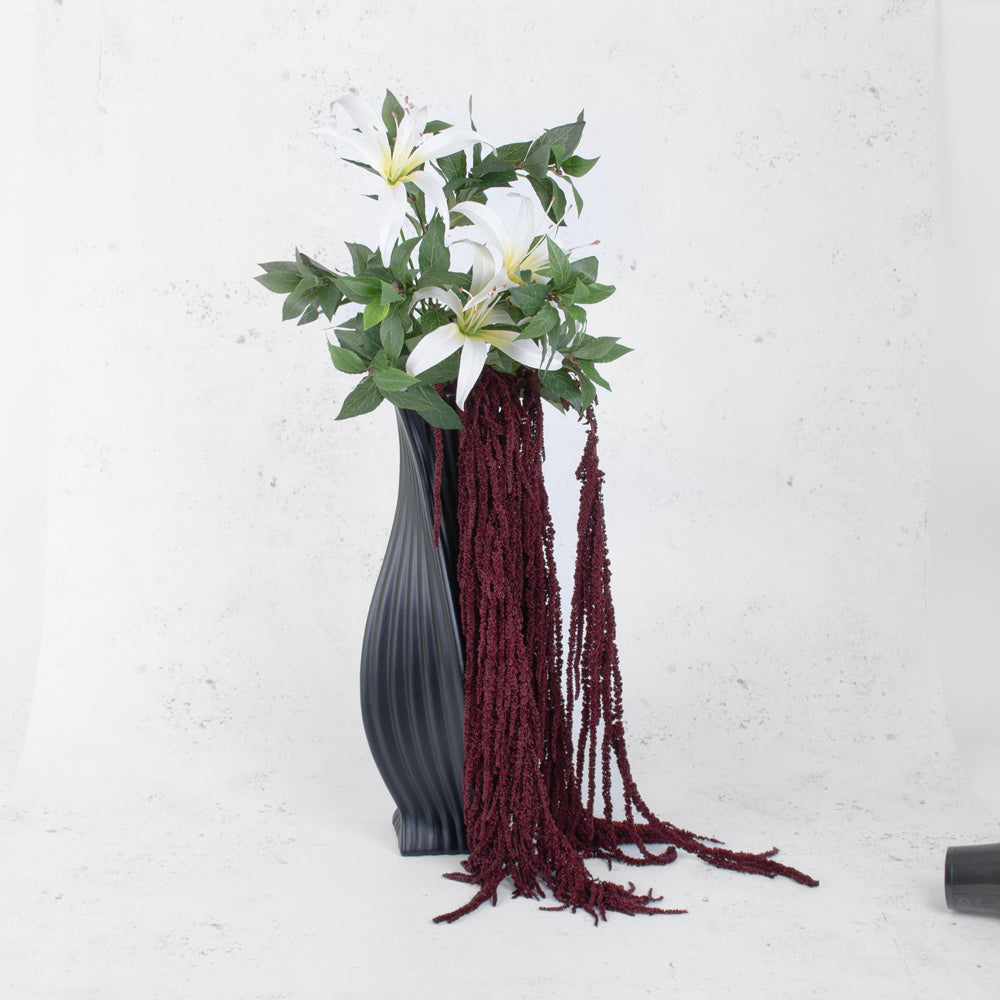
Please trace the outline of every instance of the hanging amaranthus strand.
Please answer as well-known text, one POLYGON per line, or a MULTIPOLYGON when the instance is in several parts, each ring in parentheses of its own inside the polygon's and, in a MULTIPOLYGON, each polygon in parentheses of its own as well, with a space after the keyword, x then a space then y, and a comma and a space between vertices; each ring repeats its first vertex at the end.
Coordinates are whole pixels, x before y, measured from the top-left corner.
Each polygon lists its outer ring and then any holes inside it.
POLYGON ((515 379, 487 370, 466 408, 459 452, 459 539, 458 570, 466 669, 464 807, 470 853, 462 871, 448 877, 479 886, 468 904, 435 920, 452 922, 489 900, 495 904, 500 883, 510 877, 514 895, 540 899, 551 893, 559 908, 582 909, 598 921, 609 913, 680 913, 655 906, 662 897, 591 876, 584 862, 589 857, 634 865, 663 864, 674 860, 678 847, 718 867, 817 884, 812 878, 772 860, 774 850, 762 854, 739 853, 658 819, 642 800, 630 772, 622 721, 622 684, 618 661, 595 416, 589 409, 587 440, 577 474, 581 487, 576 566, 567 657, 563 657, 560 597, 553 553, 553 530, 542 473, 543 447, 541 402, 535 375, 515 379), (624 794, 624 818, 614 819, 615 789, 624 794), (628 843, 639 853, 630 855, 621 849, 628 843))

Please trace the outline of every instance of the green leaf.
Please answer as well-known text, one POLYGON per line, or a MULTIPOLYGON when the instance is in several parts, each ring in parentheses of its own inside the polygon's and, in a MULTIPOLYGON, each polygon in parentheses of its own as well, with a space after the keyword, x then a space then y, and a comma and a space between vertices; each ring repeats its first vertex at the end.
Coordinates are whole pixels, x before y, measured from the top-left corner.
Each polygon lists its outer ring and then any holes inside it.
POLYGON ((435 119, 428 122, 424 125, 423 132, 428 133, 436 134, 440 132, 452 127, 452 124, 444 121, 435 119))
POLYGON ((409 260, 413 249, 420 240, 420 236, 405 240, 393 248, 389 268, 395 280, 404 284, 408 275, 409 260))
POLYGON ((460 288, 468 288, 469 283, 468 274, 433 268, 421 271, 421 283, 425 286, 436 286, 447 289, 456 290, 460 288))
POLYGON ((380 303, 384 305, 390 305, 395 302, 401 301, 403 297, 397 288, 389 282, 381 281, 381 290, 380 303))
POLYGON ((318 277, 324 277, 331 278, 335 275, 333 272, 297 249, 295 250, 296 258, 300 269, 303 275, 314 275, 318 277))
POLYGON ((495 370, 504 374, 513 375, 521 364, 504 353, 492 348, 489 353, 487 361, 488 365, 495 370))
POLYGON ((415 230, 419 231, 424 228, 422 220, 426 218, 428 210, 424 191, 411 181, 406 181, 405 186, 408 210, 405 218, 411 222, 415 230))
POLYGON ((387 392, 386 397, 397 407, 417 411, 430 425, 447 430, 462 430, 462 424, 458 415, 429 385, 415 384, 402 392, 396 391, 387 392))
POLYGON ((581 324, 586 324, 586 311, 582 307, 569 302, 563 302, 562 307, 567 315, 581 324))
POLYGON ((328 344, 329 351, 333 364, 338 370, 350 374, 360 374, 366 372, 368 368, 368 363, 353 351, 333 344, 328 344))
POLYGON ((552 206, 548 213, 548 217, 558 224, 564 224, 564 221, 567 209, 567 203, 565 193, 561 187, 552 181, 552 191, 553 197, 552 206))
POLYGON ((542 386, 539 394, 542 399, 555 407, 561 413, 565 413, 567 409, 567 405, 558 394, 542 386))
POLYGON ((578 377, 581 394, 580 410, 584 411, 593 403, 596 398, 596 388, 592 380, 582 373, 578 373, 578 377))
POLYGON ((589 282, 596 281, 598 272, 599 262, 596 257, 592 256, 583 258, 571 262, 571 269, 575 274, 579 275, 589 282))
POLYGON ((455 153, 441 157, 436 160, 437 164, 443 172, 447 182, 455 182, 460 180, 464 180, 467 174, 467 158, 464 150, 460 150, 455 153))
POLYGON ((458 374, 460 362, 460 352, 456 351, 454 354, 419 374, 418 378, 421 383, 431 386, 447 384, 456 381, 458 374))
POLYGON ((547 298, 548 290, 546 286, 535 282, 531 282, 512 288, 509 294, 511 299, 526 316, 534 316, 538 311, 547 298))
POLYGON ((571 316, 567 316, 565 322, 560 323, 554 331, 547 336, 547 345, 549 349, 565 353, 567 352, 567 345, 573 343, 577 338, 577 329, 576 324, 571 316))
POLYGON ((544 337, 559 324, 559 315, 551 305, 545 305, 518 334, 518 339, 539 339, 544 337))
POLYGON ((400 392, 419 382, 416 378, 397 368, 384 368, 374 372, 373 379, 375 384, 383 393, 400 392))
POLYGON ((573 293, 573 301, 578 304, 589 305, 602 301, 614 293, 615 287, 611 285, 606 285, 595 282, 586 283, 578 278, 573 293))
POLYGON ((564 210, 565 206, 565 197, 554 181, 547 177, 541 180, 529 174, 528 179, 542 207, 549 218, 558 223, 562 221, 562 215, 557 211, 560 195, 564 210))
POLYGON ((585 361, 581 361, 580 364, 581 371, 592 381, 606 390, 611 391, 611 386, 598 372, 594 362, 585 361))
POLYGON ((581 177, 587 174, 599 160, 599 157, 591 159, 587 159, 577 156, 570 156, 563 160, 561 167, 564 173, 577 178, 581 177))
POLYGON ((564 151, 563 155, 567 157, 574 153, 580 141, 585 125, 582 110, 576 122, 546 130, 537 142, 545 142, 550 146, 561 145, 564 151))
POLYGON ((398 359, 402 352, 405 333, 405 327, 402 308, 398 306, 389 307, 388 313, 382 321, 380 328, 380 340, 388 356, 393 359, 398 359))
POLYGON ((361 244, 348 242, 346 245, 351 255, 353 271, 355 275, 361 274, 366 268, 370 260, 374 255, 374 251, 367 247, 361 244))
POLYGON ((505 188, 509 187, 516 181, 518 176, 513 169, 509 172, 493 172, 486 177, 478 180, 478 184, 483 191, 490 188, 505 188))
POLYGON ((299 326, 314 322, 319 316, 319 305, 314 301, 307 306, 307 307, 300 317, 297 324, 299 326))
POLYGON ((297 272, 274 271, 254 276, 257 281, 270 291, 283 294, 287 294, 295 289, 301 280, 301 275, 297 272))
POLYGON ((334 333, 341 345, 366 359, 371 359, 381 349, 381 343, 377 331, 373 330, 365 331, 363 324, 363 314, 357 314, 352 320, 336 328, 334 333))
POLYGON ((508 144, 495 148, 495 154, 499 159, 507 161, 515 165, 520 165, 527 155, 531 147, 532 142, 521 142, 508 144))
POLYGON ((494 154, 490 154, 472 169, 470 176, 477 178, 484 178, 499 174, 505 179, 516 180, 516 173, 514 164, 507 160, 501 158, 494 154))
POLYGON ((582 400, 579 388, 569 374, 564 369, 553 371, 539 371, 538 376, 542 385, 553 391, 579 409, 582 400))
POLYGON ((422 304, 428 307, 416 320, 416 325, 419 336, 425 335, 440 326, 453 321, 451 315, 444 309, 426 301, 422 304))
POLYGON ((605 354, 598 360, 602 365, 618 359, 628 353, 631 353, 633 349, 619 343, 615 345, 605 354))
POLYGON ((383 397, 374 384, 372 377, 368 376, 359 383, 346 397, 336 419, 338 420, 351 418, 371 411, 378 407, 382 401, 383 397))
POLYGON ((549 273, 553 288, 557 292, 565 289, 572 283, 573 275, 568 257, 550 237, 546 236, 549 262, 549 273))
MULTIPOLYGON (((376 255, 366 269, 363 277, 366 279, 373 279, 379 282, 385 282, 391 284, 396 280, 392 272, 386 267, 381 264, 381 259, 380 255, 376 255)), ((381 286, 379 286, 379 294, 381 294, 381 286)))
POLYGON ((286 272, 294 274, 301 277, 298 263, 294 261, 277 261, 273 262, 262 263, 258 265, 267 272, 286 272))
POLYGON ((614 337, 585 337, 581 343, 571 351, 577 359, 583 359, 595 361, 602 360, 618 343, 618 339, 614 337))
POLYGON ((527 172, 529 176, 541 180, 545 178, 548 172, 550 153, 550 147, 548 143, 539 141, 522 161, 521 168, 527 172))
POLYGON ((317 296, 317 300, 319 305, 327 319, 332 321, 334 315, 345 300, 337 287, 332 283, 328 283, 320 289, 317 296))
POLYGON ((362 304, 366 304, 372 301, 376 301, 380 298, 381 290, 381 284, 379 279, 367 277, 336 276, 333 281, 349 300, 362 304))
POLYGON ((283 304, 282 313, 283 320, 288 320, 297 317, 303 312, 314 297, 315 291, 315 278, 309 277, 303 277, 292 292, 288 296, 283 304))
POLYGON ((426 273, 432 271, 448 271, 450 267, 450 253, 445 243, 445 222, 439 215, 435 215, 433 219, 429 222, 420 243, 418 254, 418 263, 420 271, 426 282, 426 273))
POLYGON ((364 329, 367 330, 382 322, 389 312, 389 305, 375 302, 367 304, 364 310, 364 329))
POLYGON ((398 121, 401 121, 405 112, 402 106, 396 97, 387 89, 383 103, 381 113, 382 120, 391 139, 395 139, 398 121))

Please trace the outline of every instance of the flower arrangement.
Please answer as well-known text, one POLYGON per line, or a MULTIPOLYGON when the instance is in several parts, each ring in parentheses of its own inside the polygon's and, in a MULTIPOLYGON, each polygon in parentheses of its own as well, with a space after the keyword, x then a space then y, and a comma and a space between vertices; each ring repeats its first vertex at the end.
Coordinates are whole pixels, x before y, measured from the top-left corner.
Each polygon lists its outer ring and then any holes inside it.
MULTIPOLYGON (((496 899, 501 882, 511 880, 515 896, 556 898, 550 909, 584 910, 598 923, 610 912, 658 914, 684 912, 657 906, 662 897, 591 875, 588 858, 637 867, 670 863, 682 849, 717 867, 816 885, 815 879, 762 853, 737 852, 659 818, 645 803, 633 779, 627 751, 594 405, 598 388, 610 388, 599 367, 629 351, 614 337, 588 334, 586 309, 613 294, 613 286, 599 283, 596 257, 575 257, 561 242, 567 215, 584 207, 575 183, 597 162, 577 155, 584 117, 524 142, 488 147, 475 130, 435 121, 387 93, 379 115, 355 96, 339 99, 356 128, 338 136, 353 162, 373 176, 382 216, 377 248, 349 242, 353 273, 337 273, 298 251, 294 260, 264 264, 258 282, 286 296, 282 316, 306 324, 352 304, 355 314, 338 325, 328 351, 337 369, 362 377, 343 402, 338 420, 369 412, 386 400, 398 407, 401 433, 413 411, 434 427, 434 547, 440 526, 443 438, 455 439, 455 543, 429 556, 430 519, 426 510, 392 537, 372 608, 392 607, 390 672, 401 679, 406 704, 394 706, 388 684, 378 690, 392 724, 403 717, 422 731, 442 723, 445 678, 458 688, 460 751, 454 791, 467 837, 468 855, 452 878, 476 888, 468 903, 434 919, 451 922, 496 899), (576 475, 580 488, 576 559, 568 625, 564 633, 550 513, 543 473, 542 401, 579 412, 586 423, 586 441, 576 475), (412 646, 399 639, 410 621, 427 624, 425 594, 437 579, 453 614, 437 635, 429 625, 412 646), (397 537, 426 547, 408 563, 387 559, 397 537), (439 653, 444 632, 461 645, 453 659, 439 653), (455 410, 438 392, 454 383, 455 410), (386 600, 396 575, 398 605, 386 600), (450 581, 440 582, 448 547, 450 581), (440 671, 422 688, 429 664, 440 671), (438 669, 458 659, 455 675, 438 669)), ((433 830, 441 826, 441 811, 423 805, 428 775, 442 770, 443 751, 413 762, 416 743, 408 735, 391 767, 382 771, 388 785, 412 765, 421 794, 395 793, 401 850, 408 821, 403 802, 433 830)), ((384 746, 381 721, 373 745, 384 746)))
POLYGON ((265 263, 257 280, 269 290, 285 295, 282 317, 305 325, 324 315, 330 322, 345 307, 354 306, 355 314, 339 323, 328 352, 338 370, 363 377, 343 401, 338 420, 373 411, 384 399, 401 408, 417 411, 431 424, 442 429, 460 429, 461 417, 441 399, 434 386, 455 383, 457 407, 462 410, 485 366, 510 375, 520 366, 536 371, 543 400, 584 413, 608 382, 598 368, 630 351, 616 337, 588 335, 586 308, 611 296, 615 287, 598 282, 598 259, 591 255, 574 259, 559 241, 569 214, 582 212, 583 201, 575 182, 598 162, 576 155, 585 124, 582 113, 575 122, 547 130, 533 140, 489 147, 475 130, 428 119, 426 110, 404 105, 388 90, 379 115, 362 99, 349 94, 336 102, 352 119, 355 129, 333 135, 351 155, 343 157, 372 175, 382 218, 377 248, 348 242, 353 272, 340 274, 296 250, 295 260, 265 263))

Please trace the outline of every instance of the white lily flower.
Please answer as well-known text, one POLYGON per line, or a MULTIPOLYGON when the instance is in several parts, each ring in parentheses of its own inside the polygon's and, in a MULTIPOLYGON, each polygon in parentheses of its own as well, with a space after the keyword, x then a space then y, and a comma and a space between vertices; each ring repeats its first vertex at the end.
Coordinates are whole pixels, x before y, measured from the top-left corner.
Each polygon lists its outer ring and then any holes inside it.
POLYGON ((465 215, 480 231, 486 238, 488 245, 496 249, 500 258, 498 262, 505 272, 509 281, 514 284, 523 284, 522 272, 531 271, 533 281, 547 281, 538 271, 548 263, 548 251, 544 236, 547 230, 554 230, 555 226, 547 222, 540 224, 535 200, 519 193, 510 193, 507 198, 517 201, 517 215, 510 230, 499 214, 489 207, 480 203, 468 201, 457 204, 452 211, 465 215))
POLYGON ((405 111, 397 126, 395 142, 391 143, 381 117, 364 101, 348 93, 334 102, 343 106, 360 132, 335 133, 336 137, 352 149, 357 160, 369 166, 384 179, 386 186, 377 196, 384 210, 380 229, 379 246, 384 264, 388 262, 394 245, 405 220, 407 205, 406 183, 411 182, 424 193, 429 220, 436 209, 448 226, 449 216, 443 180, 435 171, 426 166, 429 161, 454 153, 466 146, 481 140, 473 130, 452 126, 435 134, 422 133, 427 117, 426 108, 405 111))
POLYGON ((484 247, 473 245, 475 256, 471 289, 464 304, 453 291, 434 286, 423 288, 414 293, 413 303, 431 298, 446 307, 455 317, 454 321, 436 328, 424 336, 409 355, 406 366, 407 373, 416 376, 451 356, 458 349, 461 353, 456 389, 456 404, 463 409, 468 396, 483 370, 491 345, 522 365, 543 370, 561 367, 563 358, 558 352, 546 353, 539 342, 527 339, 519 340, 517 331, 500 328, 497 324, 512 324, 511 317, 498 302, 499 296, 511 285, 503 268, 496 269, 492 257, 484 247))

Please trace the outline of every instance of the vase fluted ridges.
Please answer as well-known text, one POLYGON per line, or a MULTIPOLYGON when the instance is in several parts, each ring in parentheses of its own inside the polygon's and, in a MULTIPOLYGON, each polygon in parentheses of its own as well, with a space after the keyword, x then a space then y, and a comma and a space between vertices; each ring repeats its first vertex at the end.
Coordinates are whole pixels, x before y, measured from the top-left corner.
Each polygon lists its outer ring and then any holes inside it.
POLYGON ((454 477, 457 431, 442 431, 442 460, 440 545, 434 545, 434 431, 416 412, 398 409, 400 464, 397 506, 387 548, 370 607, 362 648, 361 695, 363 722, 373 758, 397 807, 393 821, 402 855, 463 853, 467 850, 462 798, 464 695, 464 663, 458 623, 458 593, 455 572, 457 536, 457 489, 454 477))

